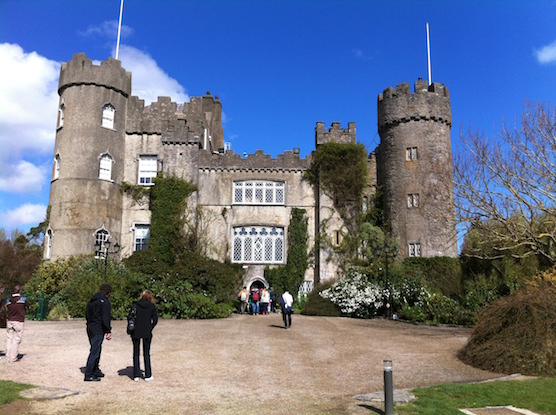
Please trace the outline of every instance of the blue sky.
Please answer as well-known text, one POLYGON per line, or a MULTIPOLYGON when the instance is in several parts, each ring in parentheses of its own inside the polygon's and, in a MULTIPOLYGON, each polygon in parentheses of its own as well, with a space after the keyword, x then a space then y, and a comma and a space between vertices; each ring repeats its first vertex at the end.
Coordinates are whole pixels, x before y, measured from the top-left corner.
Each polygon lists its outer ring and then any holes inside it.
MULTIPOLYGON (((159 96, 170 96, 179 103, 209 91, 223 102, 224 136, 236 153, 252 153, 258 148, 273 156, 298 146, 303 157, 314 149, 314 129, 317 121, 324 121, 327 129, 333 121, 357 123, 357 139, 372 151, 378 143, 376 102, 378 94, 390 86, 427 77, 426 22, 430 27, 433 81, 445 84, 450 90, 453 116, 452 143, 456 152, 460 130, 480 130, 491 137, 504 119, 511 125, 520 116, 525 100, 548 103, 556 99, 556 1, 476 1, 236 0, 159 0, 125 0, 120 57, 123 67, 132 72, 133 93, 148 101, 159 96)), ((0 229, 25 231, 43 221, 48 203, 58 101, 57 88, 60 63, 70 60, 74 53, 83 52, 96 62, 115 55, 120 0, 0 0, 0 229)))

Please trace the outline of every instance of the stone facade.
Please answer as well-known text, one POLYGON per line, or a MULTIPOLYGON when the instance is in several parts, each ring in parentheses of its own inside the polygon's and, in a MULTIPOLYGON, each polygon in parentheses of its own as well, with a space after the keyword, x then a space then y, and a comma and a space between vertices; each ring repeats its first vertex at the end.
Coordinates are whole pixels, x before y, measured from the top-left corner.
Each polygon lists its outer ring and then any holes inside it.
MULTIPOLYGON (((309 224, 309 247, 313 248, 322 222, 327 221, 330 232, 342 233, 343 224, 329 197, 302 178, 311 163, 311 155, 301 159, 297 151, 287 151, 274 159, 260 150, 253 154, 242 156, 225 147, 221 116, 222 106, 218 98, 207 94, 201 97, 192 97, 189 103, 178 104, 163 96, 146 108, 144 102, 131 94, 131 75, 122 68, 120 62, 110 58, 96 66, 81 52, 62 65, 59 84, 60 108, 55 147, 50 199, 51 210, 44 257, 50 259, 95 252, 107 239, 121 246, 120 256, 125 257, 147 245, 150 214, 147 199, 137 200, 120 191, 122 183, 150 186, 154 175, 158 172, 183 178, 197 185, 198 189, 188 200, 188 213, 202 230, 207 255, 219 260, 227 259, 245 264, 247 285, 257 280, 264 284, 263 271, 265 266, 285 263, 287 258, 287 234, 292 208, 303 208, 306 212, 309 224)), ((407 84, 385 90, 378 100, 380 144, 368 157, 369 186, 364 195, 371 197, 377 185, 384 187, 388 223, 399 242, 402 255, 456 256, 454 207, 450 142, 451 113, 448 90, 441 84, 428 85, 418 80, 412 95, 407 84), (419 194, 419 206, 407 207, 408 194, 419 194), (418 148, 418 158, 406 160, 407 148, 418 148), (413 251, 416 243, 420 244, 419 252, 413 251)), ((311 255, 311 264, 306 273, 306 284, 340 277, 339 270, 324 247, 311 255)), ((356 126, 351 122, 345 130, 335 121, 327 131, 321 121, 315 127, 315 143, 316 147, 327 142, 356 143, 356 126)))

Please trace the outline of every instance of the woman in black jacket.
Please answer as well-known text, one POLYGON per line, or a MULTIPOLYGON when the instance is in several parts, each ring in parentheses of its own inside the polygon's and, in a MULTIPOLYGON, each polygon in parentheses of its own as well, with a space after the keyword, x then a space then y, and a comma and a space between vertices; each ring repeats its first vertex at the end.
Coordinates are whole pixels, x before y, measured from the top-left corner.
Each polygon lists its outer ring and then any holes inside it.
MULTIPOLYGON (((153 380, 150 356, 150 349, 152 337, 152 331, 158 321, 158 314, 154 304, 155 300, 153 295, 150 291, 146 290, 141 295, 141 299, 132 306, 132 311, 134 307, 136 311, 135 324, 135 328, 131 334, 133 345, 134 381, 139 381, 141 377, 141 372, 139 360, 140 348, 140 340, 143 339, 143 352, 145 371, 145 381, 149 382, 153 380)), ((131 318, 132 313, 131 311, 128 320, 131 318)))

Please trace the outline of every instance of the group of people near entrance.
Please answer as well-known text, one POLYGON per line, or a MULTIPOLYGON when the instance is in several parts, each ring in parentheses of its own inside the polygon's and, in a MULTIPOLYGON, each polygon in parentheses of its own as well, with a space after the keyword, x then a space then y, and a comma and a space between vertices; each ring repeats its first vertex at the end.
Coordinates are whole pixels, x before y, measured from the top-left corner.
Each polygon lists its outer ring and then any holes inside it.
POLYGON ((250 313, 254 315, 260 314, 265 315, 269 314, 269 310, 274 313, 276 309, 276 301, 280 306, 285 328, 291 327, 291 316, 293 313, 293 296, 286 289, 283 295, 277 298, 272 286, 268 291, 266 288, 254 288, 250 291, 244 286, 238 296, 240 303, 240 314, 250 313))

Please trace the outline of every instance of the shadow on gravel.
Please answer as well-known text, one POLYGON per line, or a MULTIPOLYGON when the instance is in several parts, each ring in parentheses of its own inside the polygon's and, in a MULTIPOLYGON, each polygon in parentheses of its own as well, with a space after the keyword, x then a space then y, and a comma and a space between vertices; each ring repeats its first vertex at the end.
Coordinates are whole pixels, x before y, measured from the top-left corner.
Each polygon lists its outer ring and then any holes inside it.
POLYGON ((376 413, 380 415, 385 415, 385 412, 382 410, 373 406, 364 404, 359 404, 358 406, 363 408, 368 409, 372 412, 376 413))
POLYGON ((133 367, 131 366, 127 366, 126 368, 120 369, 117 372, 119 376, 126 376, 131 379, 135 378, 133 376, 133 367))

